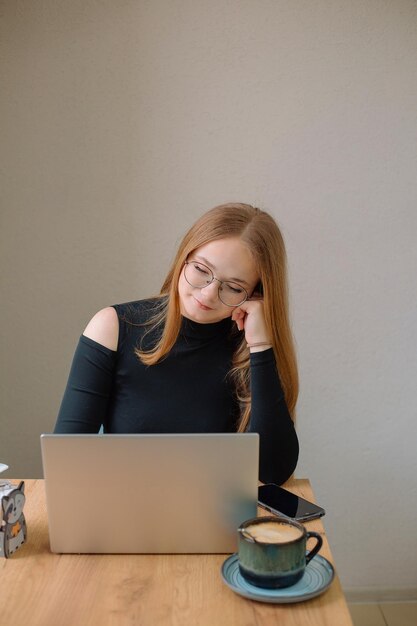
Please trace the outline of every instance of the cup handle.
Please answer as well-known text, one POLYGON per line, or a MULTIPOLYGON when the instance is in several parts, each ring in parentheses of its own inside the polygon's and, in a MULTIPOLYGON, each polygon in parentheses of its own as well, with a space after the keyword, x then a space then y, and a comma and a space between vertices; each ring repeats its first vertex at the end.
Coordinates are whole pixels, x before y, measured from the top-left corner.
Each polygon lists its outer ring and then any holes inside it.
POLYGON ((311 537, 315 538, 317 542, 315 546, 307 553, 306 554, 306 564, 308 564, 313 557, 318 553, 321 548, 323 544, 323 540, 321 535, 317 533, 312 531, 308 531, 307 534, 307 540, 311 537))

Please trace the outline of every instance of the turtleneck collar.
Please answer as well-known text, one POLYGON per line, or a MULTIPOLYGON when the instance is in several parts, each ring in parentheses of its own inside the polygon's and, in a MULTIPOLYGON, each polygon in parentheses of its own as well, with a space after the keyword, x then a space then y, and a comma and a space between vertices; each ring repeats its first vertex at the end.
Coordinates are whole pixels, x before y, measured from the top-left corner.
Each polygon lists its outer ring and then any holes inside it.
POLYGON ((230 331, 233 323, 230 317, 224 319, 218 322, 204 324, 196 322, 181 315, 181 323, 180 334, 188 338, 205 339, 213 338, 218 336, 227 335, 230 331))

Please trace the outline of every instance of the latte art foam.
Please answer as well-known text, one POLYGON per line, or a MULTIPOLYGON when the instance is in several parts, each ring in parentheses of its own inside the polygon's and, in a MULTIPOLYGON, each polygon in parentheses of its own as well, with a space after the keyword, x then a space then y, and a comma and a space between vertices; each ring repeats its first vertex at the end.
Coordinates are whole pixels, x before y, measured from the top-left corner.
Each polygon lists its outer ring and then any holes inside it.
POLYGON ((261 542, 270 543, 285 543, 293 541, 300 538, 304 532, 292 525, 278 522, 270 522, 251 524, 244 529, 245 532, 256 540, 261 542))

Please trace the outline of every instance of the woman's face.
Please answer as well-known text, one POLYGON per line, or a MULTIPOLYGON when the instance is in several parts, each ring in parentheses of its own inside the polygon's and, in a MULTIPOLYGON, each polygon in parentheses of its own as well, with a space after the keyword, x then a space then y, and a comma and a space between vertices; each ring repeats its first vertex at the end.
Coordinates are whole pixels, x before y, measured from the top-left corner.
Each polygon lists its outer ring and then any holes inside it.
MULTIPOLYGON (((239 238, 233 237, 213 241, 198 248, 190 255, 188 260, 198 261, 211 269, 215 277, 222 281, 232 281, 241 285, 248 293, 250 297, 259 279, 252 257, 249 251, 239 238)), ((183 316, 200 323, 214 323, 231 316, 234 308, 226 305, 220 300, 218 294, 219 284, 217 280, 202 288, 192 287, 185 278, 183 268, 180 277, 178 286, 181 312, 183 316)))

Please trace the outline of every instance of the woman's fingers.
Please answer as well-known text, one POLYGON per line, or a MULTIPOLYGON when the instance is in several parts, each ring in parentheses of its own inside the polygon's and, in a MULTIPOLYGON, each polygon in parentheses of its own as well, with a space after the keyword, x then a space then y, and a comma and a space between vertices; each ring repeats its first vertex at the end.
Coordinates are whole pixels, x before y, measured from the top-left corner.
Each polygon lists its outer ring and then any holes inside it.
POLYGON ((263 306, 263 302, 260 300, 250 300, 245 302, 234 310, 232 314, 232 318, 236 323, 239 330, 244 330, 247 343, 264 342, 269 341, 265 321, 263 306))

